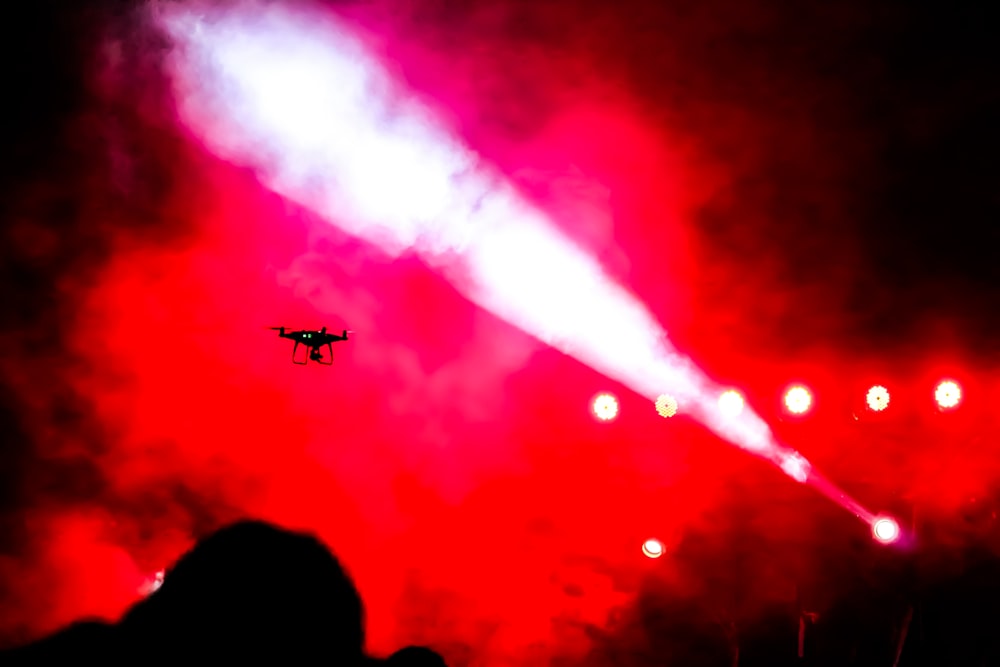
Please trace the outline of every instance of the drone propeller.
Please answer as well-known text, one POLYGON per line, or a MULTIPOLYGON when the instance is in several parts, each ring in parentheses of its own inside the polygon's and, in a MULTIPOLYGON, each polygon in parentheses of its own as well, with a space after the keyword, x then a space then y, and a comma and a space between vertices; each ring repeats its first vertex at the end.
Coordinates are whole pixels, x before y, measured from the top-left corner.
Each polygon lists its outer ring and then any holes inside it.
MULTIPOLYGON (((287 330, 289 327, 281 327, 275 326, 273 327, 262 327, 266 330, 280 331, 287 330)), ((356 332, 352 330, 343 330, 348 334, 354 335, 356 332)))

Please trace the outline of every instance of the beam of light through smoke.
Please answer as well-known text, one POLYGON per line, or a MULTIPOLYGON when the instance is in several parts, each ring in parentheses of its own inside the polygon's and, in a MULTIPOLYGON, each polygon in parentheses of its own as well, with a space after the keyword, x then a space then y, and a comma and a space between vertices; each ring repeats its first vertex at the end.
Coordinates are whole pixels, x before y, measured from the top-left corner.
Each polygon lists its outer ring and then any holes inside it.
MULTIPOLYGON (((423 106, 406 94, 342 23, 328 14, 273 4, 252 4, 226 10, 177 4, 160 8, 154 18, 176 46, 168 63, 181 119, 209 150, 234 163, 254 170, 262 184, 392 255, 411 250, 449 279, 466 298, 652 401, 668 391, 685 410, 721 437, 771 462, 800 483, 813 477, 810 464, 802 455, 777 443, 765 422, 748 407, 735 416, 718 410, 719 387, 669 344, 665 332, 644 305, 604 273, 599 265, 561 233, 497 173, 446 132, 423 106)), ((865 519, 872 516, 826 481, 816 488, 865 519)))

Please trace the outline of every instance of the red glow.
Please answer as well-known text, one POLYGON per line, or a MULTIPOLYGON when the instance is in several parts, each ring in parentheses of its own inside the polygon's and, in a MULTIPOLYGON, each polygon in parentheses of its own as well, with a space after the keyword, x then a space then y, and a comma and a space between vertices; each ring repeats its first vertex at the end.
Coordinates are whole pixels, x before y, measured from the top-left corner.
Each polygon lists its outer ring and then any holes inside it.
POLYGON ((784 402, 787 410, 793 414, 799 415, 804 414, 809 410, 812 404, 812 395, 810 391, 803 386, 798 385, 789 388, 784 397, 784 402))
MULTIPOLYGON (((707 435, 633 425, 631 410, 611 428, 598 427, 588 401, 595 373, 469 303, 424 265, 405 256, 390 258, 263 190, 257 178, 186 143, 186 132, 169 133, 173 105, 148 122, 129 113, 164 96, 126 78, 150 59, 132 53, 127 39, 88 62, 106 62, 128 96, 115 101, 116 117, 104 126, 100 108, 52 134, 86 146, 87 134, 118 144, 96 145, 86 180, 58 182, 69 159, 26 196, 41 202, 76 198, 78 236, 44 228, 26 234, 32 266, 60 262, 77 237, 106 241, 93 266, 73 266, 58 284, 59 331, 33 330, 11 336, 3 371, 37 459, 92 467, 101 489, 69 506, 51 481, 23 484, 36 511, 24 521, 24 556, 0 558, 2 625, 39 633, 92 613, 114 618, 206 525, 252 514, 317 533, 342 556, 366 599, 371 649, 388 652, 406 638, 455 645, 485 664, 515 664, 526 647, 557 644, 552 627, 598 627, 635 596, 621 591, 615 570, 645 563, 634 550, 648 529, 705 528, 725 545, 729 528, 709 520, 733 501, 759 503, 795 482, 778 478, 742 497, 747 452, 704 446, 707 435), (262 328, 281 325, 358 330, 355 340, 336 346, 331 368, 291 366, 289 345, 262 328), (67 405, 82 414, 85 430, 51 419, 67 405), (112 164, 123 181, 102 182, 112 164), (39 350, 17 341, 54 341, 39 350)), ((535 200, 663 319, 679 351, 695 351, 728 378, 763 378, 769 394, 795 373, 769 358, 749 360, 736 330, 781 342, 771 314, 788 311, 789 292, 762 279, 760 253, 712 259, 684 237, 701 233, 691 219, 710 202, 750 231, 762 223, 741 195, 718 198, 746 176, 767 171, 772 136, 788 137, 781 153, 835 170, 837 156, 817 145, 815 110, 797 116, 792 95, 779 122, 742 104, 676 105, 677 127, 667 127, 622 79, 614 39, 661 54, 665 71, 691 76, 703 94, 740 61, 718 68, 703 60, 702 34, 717 40, 716 14, 708 9, 681 26, 665 50, 624 13, 602 12, 589 39, 567 39, 558 52, 504 41, 506 14, 456 13, 444 32, 429 19, 425 43, 418 22, 379 37, 398 71, 469 137, 470 145, 503 175, 516 175, 535 200), (740 149, 738 164, 718 157, 715 145, 740 149), (721 283, 723 299, 699 291, 721 283), (697 322, 687 341, 680 323, 697 322)), ((988 478, 996 457, 950 459, 944 466, 936 453, 912 460, 925 479, 957 496, 988 478)), ((809 442, 809 455, 841 452, 861 469, 881 452, 851 453, 832 431, 809 442)), ((522 3, 527 18, 560 19, 545 3, 522 3)), ((769 586, 775 553, 762 548, 759 582, 769 586)), ((778 255, 767 234, 752 234, 769 265, 778 255)), ((647 559, 665 555, 664 544, 651 538, 641 548, 647 559)), ((788 459, 786 473, 806 474, 799 459, 788 459)), ((645 404, 640 415, 663 427, 645 404)), ((703 593, 694 577, 685 593, 703 593)), ((851 362, 849 351, 827 366, 851 362)), ((751 64, 739 79, 754 81, 751 64)), ((784 524, 766 518, 765 531, 784 524)))
POLYGON ((869 389, 866 395, 866 402, 870 410, 878 412, 885 410, 889 406, 890 400, 890 395, 888 390, 884 386, 876 385, 869 389))
MULTIPOLYGON (((91 234, 98 225, 114 224, 123 231, 106 232, 114 252, 103 254, 85 281, 67 281, 65 365, 14 355, 4 361, 7 381, 22 402, 24 425, 49 460, 88 461, 104 480, 87 516, 41 494, 38 505, 55 509, 29 518, 23 560, 1 562, 0 624, 37 635, 87 615, 119 616, 128 604, 156 585, 154 572, 176 559, 199 531, 237 515, 255 516, 316 533, 333 547, 354 576, 365 599, 372 650, 390 652, 413 630, 405 619, 428 614, 457 629, 449 641, 468 641, 480 619, 505 617, 505 651, 549 640, 553 619, 569 611, 599 625, 625 596, 599 571, 565 572, 565 556, 586 550, 602 560, 620 553, 606 545, 649 528, 654 510, 648 490, 638 490, 652 478, 678 500, 666 521, 684 526, 727 497, 724 464, 694 486, 676 473, 691 462, 693 442, 676 441, 653 457, 638 445, 662 437, 634 430, 612 446, 595 447, 588 395, 573 408, 572 388, 594 384, 594 372, 568 360, 553 368, 551 349, 472 305, 422 263, 402 257, 390 262, 377 249, 349 238, 265 191, 251 174, 173 143, 162 158, 172 187, 156 205, 165 219, 189 221, 184 231, 132 236, 136 220, 95 215, 79 222, 91 234), (294 366, 289 345, 264 327, 276 325, 356 331, 351 341, 334 346, 334 366, 294 366), (65 396, 72 396, 100 436, 100 452, 84 451, 77 428, 53 423, 48 415, 65 396), (525 550, 525 531, 539 517, 559 528, 545 548, 525 550), (552 572, 585 582, 586 601, 548 585, 552 572), (630 467, 608 475, 613 456, 632 456, 630 467), (573 445, 558 459, 551 454, 564 442, 573 445), (469 544, 489 545, 469 559, 469 544)), ((588 116, 587 138, 567 147, 583 150, 605 140, 604 126, 633 127, 634 141, 615 143, 615 150, 649 164, 656 152, 644 129, 622 111, 604 106, 588 116)), ((130 139, 155 156, 160 130, 130 139)), ((674 180, 661 165, 652 171, 662 183, 674 180)), ((107 194, 96 185, 94 211, 107 194)))

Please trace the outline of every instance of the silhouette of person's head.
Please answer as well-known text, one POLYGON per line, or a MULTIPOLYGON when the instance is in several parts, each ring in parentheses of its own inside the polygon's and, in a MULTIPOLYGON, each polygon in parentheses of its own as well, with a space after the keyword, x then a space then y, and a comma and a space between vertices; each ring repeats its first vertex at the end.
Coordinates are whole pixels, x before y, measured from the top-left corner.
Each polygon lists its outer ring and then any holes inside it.
POLYGON ((399 650, 392 654, 386 661, 386 667, 447 667, 445 660, 436 652, 426 647, 410 646, 399 650))
POLYGON ((134 606, 118 624, 128 652, 144 651, 155 658, 194 659, 208 655, 234 660, 291 659, 301 663, 352 664, 359 662, 363 649, 363 606, 356 588, 333 554, 315 538, 256 521, 243 521, 224 528, 201 541, 169 570, 161 587, 147 599, 134 606))

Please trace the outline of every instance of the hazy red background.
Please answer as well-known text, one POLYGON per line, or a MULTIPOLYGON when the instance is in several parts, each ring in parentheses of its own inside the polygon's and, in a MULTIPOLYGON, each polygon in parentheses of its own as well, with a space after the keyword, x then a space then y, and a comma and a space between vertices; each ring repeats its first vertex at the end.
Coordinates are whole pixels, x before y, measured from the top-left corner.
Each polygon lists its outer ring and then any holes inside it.
MULTIPOLYGON (((419 641, 440 646, 454 662, 581 656, 609 644, 597 629, 628 637, 653 576, 665 598, 710 600, 740 617, 809 588, 819 604, 844 587, 830 564, 865 558, 866 527, 841 510, 684 420, 664 421, 641 399, 467 303, 412 257, 391 260, 267 192, 247 173, 205 154, 176 124, 159 62, 163 47, 123 2, 31 24, 39 35, 23 65, 26 101, 6 127, 15 164, 4 171, 6 275, 2 370, 6 417, 5 555, 0 556, 0 629, 9 642, 41 633, 85 614, 117 616, 151 575, 207 530, 234 517, 251 514, 320 533, 344 560, 365 595, 373 650, 419 641), (264 328, 277 325, 355 330, 330 368, 290 364, 291 345, 264 328), (605 389, 620 395, 623 414, 612 424, 598 424, 587 413, 591 396, 605 389), (647 562, 637 548, 651 534, 668 544, 668 558, 647 562)), ((735 384, 772 421, 786 383, 801 379, 817 389, 818 412, 804 423, 775 423, 780 435, 871 508, 948 517, 1000 480, 992 399, 1000 398, 989 335, 998 311, 991 260, 962 248, 989 246, 992 230, 974 231, 985 198, 968 161, 930 196, 908 149, 931 163, 968 117, 945 104, 947 93, 899 72, 909 33, 927 29, 923 19, 891 4, 799 8, 773 3, 679 3, 666 10, 638 2, 478 3, 351 3, 337 7, 466 143, 492 162, 651 307, 676 342, 717 380, 735 384), (881 425, 852 419, 852 404, 874 378, 891 384, 897 415, 881 425), (942 372, 956 374, 969 392, 968 410, 945 423, 929 411, 932 386, 942 372)), ((970 538, 956 522, 934 538, 947 545, 970 538)))

